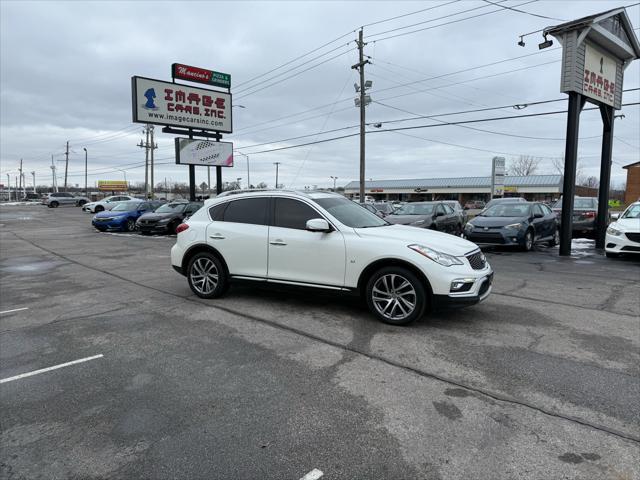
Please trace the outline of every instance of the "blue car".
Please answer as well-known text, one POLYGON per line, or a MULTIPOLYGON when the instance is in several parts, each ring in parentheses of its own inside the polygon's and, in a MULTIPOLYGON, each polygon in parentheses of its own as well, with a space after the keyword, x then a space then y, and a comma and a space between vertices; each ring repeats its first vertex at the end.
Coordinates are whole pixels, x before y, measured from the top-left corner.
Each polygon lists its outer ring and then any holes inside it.
POLYGON ((161 205, 161 202, 149 201, 127 201, 119 203, 110 210, 101 212, 95 215, 92 220, 92 224, 98 231, 134 231, 136 228, 136 221, 142 214, 151 212, 161 205))

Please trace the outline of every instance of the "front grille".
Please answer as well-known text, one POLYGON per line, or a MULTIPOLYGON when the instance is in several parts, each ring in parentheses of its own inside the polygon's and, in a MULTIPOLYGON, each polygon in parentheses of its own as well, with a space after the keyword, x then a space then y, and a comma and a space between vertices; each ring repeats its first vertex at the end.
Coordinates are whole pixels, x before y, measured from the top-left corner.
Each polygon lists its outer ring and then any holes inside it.
POLYGON ((480 251, 467 255, 468 261, 473 269, 478 270, 485 268, 486 264, 486 260, 484 254, 480 251))
POLYGON ((625 233, 626 237, 631 241, 640 243, 640 233, 625 233))
POLYGON ((640 252, 640 247, 632 246, 625 246, 620 250, 627 251, 636 252, 640 252))
POLYGON ((96 221, 99 222, 105 222, 110 221, 113 219, 111 218, 97 218, 96 221))
POLYGON ((474 232, 467 236, 470 241, 482 243, 491 243, 504 244, 504 237, 500 233, 482 232, 474 232))

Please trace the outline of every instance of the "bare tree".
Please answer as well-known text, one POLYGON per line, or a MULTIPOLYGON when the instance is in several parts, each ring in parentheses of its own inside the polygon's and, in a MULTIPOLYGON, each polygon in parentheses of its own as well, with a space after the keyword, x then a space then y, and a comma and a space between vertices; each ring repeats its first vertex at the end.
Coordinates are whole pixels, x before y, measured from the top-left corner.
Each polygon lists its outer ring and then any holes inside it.
POLYGON ((599 188, 599 179, 594 176, 590 176, 588 177, 580 180, 578 184, 582 186, 593 188, 599 188))
MULTIPOLYGON (((564 156, 560 157, 555 157, 551 159, 552 166, 556 170, 559 175, 564 175, 564 164, 565 166, 564 156)), ((581 184, 586 180, 583 173, 583 167, 581 162, 577 160, 576 171, 576 183, 581 184)))
POLYGON ((512 160, 510 165, 508 169, 508 174, 514 176, 526 176, 533 175, 537 171, 540 161, 540 160, 535 157, 527 155, 521 155, 518 159, 512 160))

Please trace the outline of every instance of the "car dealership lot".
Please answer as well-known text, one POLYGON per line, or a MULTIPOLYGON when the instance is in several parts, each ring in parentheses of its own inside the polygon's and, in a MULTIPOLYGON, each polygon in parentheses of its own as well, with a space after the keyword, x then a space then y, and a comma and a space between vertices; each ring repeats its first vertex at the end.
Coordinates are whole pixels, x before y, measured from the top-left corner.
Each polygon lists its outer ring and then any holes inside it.
POLYGON ((484 303, 464 310, 435 313, 405 328, 379 324, 355 298, 239 284, 220 300, 202 300, 192 295, 185 279, 170 269, 169 252, 175 238, 96 232, 79 208, 52 209, 36 206, 0 206, 0 298, 0 380, 81 359, 97 358, 0 384, 1 420, 0 476, 11 478, 299 478, 316 468, 327 478, 637 478, 640 437, 640 357, 640 265, 636 259, 607 259, 587 241, 576 241, 574 256, 560 259, 555 248, 537 247, 533 253, 487 249, 487 256, 495 272, 494 291, 484 303))

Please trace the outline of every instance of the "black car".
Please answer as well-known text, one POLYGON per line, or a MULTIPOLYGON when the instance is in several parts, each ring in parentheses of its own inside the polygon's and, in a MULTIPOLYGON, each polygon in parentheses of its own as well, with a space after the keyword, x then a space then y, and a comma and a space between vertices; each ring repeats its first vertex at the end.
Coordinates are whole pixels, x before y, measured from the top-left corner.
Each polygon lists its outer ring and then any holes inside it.
POLYGON ((464 221, 462 215, 456 212, 449 206, 442 202, 419 202, 407 203, 385 218, 389 223, 414 226, 421 228, 426 228, 451 233, 457 235, 462 233, 464 221))
MULTIPOLYGON (((583 197, 575 196, 572 215, 572 236, 576 237, 580 236, 591 237, 595 234, 597 213, 598 211, 598 199, 594 197, 583 197)), ((562 204, 562 196, 552 208, 557 215, 559 221, 561 220, 562 204)), ((607 223, 610 223, 610 216, 607 223)))
POLYGON ((509 245, 519 246, 526 251, 530 251, 535 243, 546 241, 551 247, 559 243, 558 221, 554 212, 547 206, 541 203, 517 202, 502 202, 488 208, 466 224, 465 231, 465 237, 476 244, 509 245))
POLYGON ((158 233, 167 233, 174 234, 178 225, 187 217, 192 215, 204 205, 200 202, 175 202, 162 205, 154 211, 144 214, 137 220, 136 225, 137 229, 143 234, 158 233))

